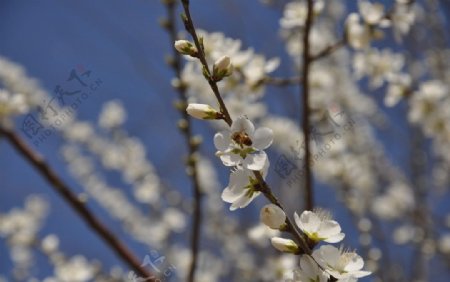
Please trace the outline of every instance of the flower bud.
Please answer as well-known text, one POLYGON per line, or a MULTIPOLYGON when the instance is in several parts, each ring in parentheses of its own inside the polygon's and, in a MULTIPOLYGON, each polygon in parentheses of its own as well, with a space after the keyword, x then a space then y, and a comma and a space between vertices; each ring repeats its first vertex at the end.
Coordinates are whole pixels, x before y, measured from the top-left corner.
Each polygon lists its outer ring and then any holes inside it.
POLYGON ((195 57, 197 56, 198 51, 196 47, 190 42, 186 40, 177 40, 174 45, 176 50, 180 53, 184 55, 189 55, 195 57))
POLYGON ((189 104, 186 110, 188 114, 195 118, 202 119, 220 119, 221 115, 219 112, 210 106, 205 104, 191 104, 193 103, 189 104))
POLYGON ((213 79, 217 81, 219 81, 225 77, 230 76, 232 73, 234 68, 229 57, 227 56, 223 56, 216 61, 213 66, 213 79))
POLYGON ((260 219, 264 224, 273 229, 282 229, 285 224, 286 216, 283 210, 279 207, 273 204, 268 204, 261 209, 260 214, 260 219))
POLYGON ((292 240, 278 237, 273 237, 271 240, 273 247, 280 251, 285 252, 294 253, 298 253, 300 249, 299 248, 297 244, 292 240))

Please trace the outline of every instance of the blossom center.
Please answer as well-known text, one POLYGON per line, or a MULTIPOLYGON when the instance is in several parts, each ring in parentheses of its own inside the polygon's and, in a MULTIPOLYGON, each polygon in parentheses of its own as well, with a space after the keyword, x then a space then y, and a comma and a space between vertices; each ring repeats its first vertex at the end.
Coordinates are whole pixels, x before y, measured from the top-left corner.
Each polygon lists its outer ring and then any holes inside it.
POLYGON ((246 146, 251 146, 253 143, 251 139, 246 132, 236 132, 231 136, 232 140, 236 142, 241 148, 245 145, 246 146))

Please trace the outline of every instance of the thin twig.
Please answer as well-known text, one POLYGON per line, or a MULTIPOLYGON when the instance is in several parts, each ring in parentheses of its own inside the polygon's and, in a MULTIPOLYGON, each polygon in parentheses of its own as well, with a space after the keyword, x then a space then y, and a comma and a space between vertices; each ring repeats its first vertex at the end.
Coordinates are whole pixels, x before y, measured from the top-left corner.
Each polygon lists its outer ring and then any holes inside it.
POLYGON ((196 47, 198 51, 198 58, 202 64, 205 76, 220 106, 221 113, 223 114, 225 122, 231 127, 232 121, 231 117, 221 96, 216 82, 212 77, 206 58, 204 51, 203 44, 201 44, 197 34, 195 30, 193 21, 190 13, 189 4, 189 0, 181 0, 184 10, 185 14, 183 20, 186 30, 190 33, 194 41, 196 47))
POLYGON ((305 170, 305 180, 304 184, 305 198, 305 206, 306 210, 312 210, 314 206, 314 194, 313 188, 310 161, 311 156, 309 138, 310 140, 310 126, 309 117, 310 113, 309 102, 309 89, 310 91, 309 83, 310 65, 312 62, 310 55, 310 48, 309 39, 313 21, 313 0, 308 0, 307 5, 307 15, 304 32, 303 41, 303 70, 302 68, 303 81, 300 85, 303 94, 302 113, 303 113, 302 124, 304 134, 305 154, 304 164, 305 170))
MULTIPOLYGON (((202 64, 203 68, 209 77, 206 77, 221 107, 222 112, 225 118, 226 123, 230 126, 232 125, 233 121, 228 113, 228 111, 218 89, 217 84, 211 77, 202 44, 200 42, 198 37, 190 14, 189 7, 189 0, 181 0, 184 10, 185 14, 183 18, 186 29, 191 35, 193 39, 194 43, 197 48, 198 52, 198 58, 202 64)), ((277 205, 282 209, 286 211, 281 204, 272 193, 270 188, 263 178, 260 172, 254 170, 254 174, 260 185, 259 185, 262 193, 269 201, 277 205)), ((289 218, 287 216, 286 222, 290 229, 285 231, 291 233, 294 238, 306 254, 311 254, 311 248, 305 243, 306 241, 298 232, 289 218)))
POLYGON ((316 61, 326 57, 330 55, 336 51, 343 47, 347 44, 347 41, 345 37, 343 37, 343 38, 333 44, 330 45, 323 50, 316 54, 312 56, 311 56, 310 60, 312 61, 316 61))
POLYGON ((266 77, 261 80, 261 84, 278 86, 282 87, 286 86, 297 85, 302 82, 302 78, 300 77, 290 77, 286 78, 274 77, 266 77))
POLYGON ((47 181, 51 186, 77 213, 103 240, 125 263, 140 275, 146 277, 150 281, 155 281, 156 276, 152 275, 149 271, 142 267, 140 262, 131 252, 86 206, 72 191, 56 173, 50 167, 44 160, 42 157, 35 152, 12 130, 0 127, 0 135, 5 137, 9 142, 47 181))
POLYGON ((193 138, 191 119, 186 110, 187 101, 186 88, 185 84, 182 81, 182 59, 180 55, 173 46, 173 43, 177 40, 176 17, 176 1, 166 1, 166 5, 168 17, 168 21, 165 23, 165 27, 169 34, 172 45, 173 55, 173 61, 171 61, 171 65, 180 84, 177 88, 178 95, 183 107, 178 107, 184 122, 185 120, 184 126, 179 128, 185 137, 185 141, 188 147, 188 160, 187 164, 193 188, 194 200, 194 205, 193 222, 191 240, 191 252, 192 256, 189 270, 188 279, 189 282, 195 281, 195 274, 197 265, 200 241, 201 231, 202 215, 201 202, 203 194, 202 195, 199 179, 197 165, 197 161, 195 157, 198 149, 198 145, 193 138))

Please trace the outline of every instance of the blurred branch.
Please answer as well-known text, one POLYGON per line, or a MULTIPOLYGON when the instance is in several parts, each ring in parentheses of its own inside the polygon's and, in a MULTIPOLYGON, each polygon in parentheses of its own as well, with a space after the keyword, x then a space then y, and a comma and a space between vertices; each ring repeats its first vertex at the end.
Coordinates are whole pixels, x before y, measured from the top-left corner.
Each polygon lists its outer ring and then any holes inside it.
POLYGON ((314 193, 312 185, 313 178, 312 180, 310 161, 311 156, 309 138, 310 140, 310 126, 309 117, 310 113, 309 102, 309 96, 310 92, 309 81, 310 66, 312 62, 312 58, 310 55, 310 45, 309 43, 310 33, 313 23, 313 0, 307 0, 307 17, 306 19, 303 37, 303 58, 302 79, 303 83, 299 84, 302 90, 303 97, 302 114, 303 112, 302 125, 304 134, 305 154, 304 166, 305 168, 305 182, 304 186, 305 194, 305 210, 312 210, 314 205, 314 193))
POLYGON ((316 54, 312 56, 311 57, 311 61, 316 61, 326 57, 330 55, 336 51, 343 47, 347 44, 347 39, 346 41, 345 35, 343 38, 336 42, 330 45, 323 50, 316 54))
POLYGON ((169 34, 172 52, 173 54, 167 63, 172 67, 179 82, 179 84, 176 88, 180 100, 177 106, 177 108, 182 116, 179 126, 188 147, 188 153, 187 168, 192 182, 194 198, 194 204, 193 223, 191 239, 191 253, 192 257, 188 277, 188 281, 192 282, 195 281, 195 273, 197 265, 201 232, 202 214, 202 208, 201 204, 203 195, 201 190, 197 166, 197 160, 196 156, 199 143, 193 136, 191 123, 191 117, 186 113, 187 101, 187 87, 182 80, 182 60, 181 56, 176 50, 173 45, 178 38, 177 36, 176 21, 176 0, 164 0, 163 3, 165 4, 167 11, 167 19, 161 23, 169 34))
POLYGON ((0 135, 5 137, 16 150, 20 154, 41 174, 53 188, 76 212, 102 239, 125 263, 140 275, 148 277, 149 281, 155 281, 155 276, 143 267, 142 267, 140 262, 131 252, 90 210, 86 207, 84 202, 80 200, 56 173, 56 172, 52 170, 42 157, 35 152, 12 130, 0 127, 0 135))
POLYGON ((300 77, 290 77, 286 78, 276 77, 264 77, 260 82, 261 84, 277 86, 283 87, 286 86, 297 85, 302 83, 302 78, 300 77))

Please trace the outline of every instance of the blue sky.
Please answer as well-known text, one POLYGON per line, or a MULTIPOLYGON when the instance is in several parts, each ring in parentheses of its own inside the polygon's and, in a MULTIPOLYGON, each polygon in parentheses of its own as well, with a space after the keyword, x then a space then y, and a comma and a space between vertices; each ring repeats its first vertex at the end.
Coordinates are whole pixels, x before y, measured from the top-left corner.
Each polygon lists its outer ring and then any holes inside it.
MULTIPOLYGON (((169 50, 169 41, 167 35, 158 25, 158 19, 166 14, 160 1, 147 0, 120 1, 116 0, 78 1, 47 0, 43 1, 0 1, 0 54, 23 65, 31 76, 39 79, 45 89, 52 92, 56 85, 64 83, 72 69, 82 65, 103 81, 100 89, 81 105, 76 114, 82 120, 96 120, 103 103, 113 99, 120 99, 128 111, 127 131, 142 139, 146 146, 150 160, 155 164, 159 175, 174 187, 185 187, 183 193, 190 194, 182 162, 173 163, 173 157, 184 155, 184 150, 176 124, 178 113, 171 107, 175 96, 170 84, 173 73, 164 62, 164 56, 169 50)), ((80 253, 90 258, 99 258, 107 267, 121 262, 85 225, 48 186, 46 182, 5 142, 0 142, 0 212, 4 212, 15 206, 20 206, 29 193, 43 194, 51 202, 51 213, 43 229, 43 234, 56 233, 61 237, 63 251, 72 255, 80 253)), ((278 19, 281 12, 261 6, 257 0, 231 0, 221 1, 199 0, 192 3, 193 16, 197 26, 210 31, 221 31, 230 37, 241 39, 245 47, 251 47, 269 57, 274 57, 284 53, 284 47, 278 34, 278 19)), ((67 171, 58 152, 61 141, 58 137, 52 136, 36 149, 45 156, 52 167, 77 191, 83 191, 67 171)), ((405 151, 399 150, 403 145, 397 139, 404 124, 400 119, 389 131, 379 134, 389 144, 388 151, 394 163, 402 164, 406 159, 405 151)), ((288 88, 287 90, 269 89, 275 94, 267 98, 274 112, 292 116, 296 109, 286 110, 278 95, 296 95, 298 88, 288 88)), ((10 265, 4 240, 0 240, 0 273, 8 273, 10 265)), ((96 205, 90 206, 119 235, 126 238, 117 222, 113 221, 96 205)), ((328 188, 319 185, 319 201, 324 206, 335 205, 335 201, 320 195, 327 195, 328 188)), ((282 55, 282 64, 276 75, 289 75, 292 70, 287 57, 282 55)), ((126 242, 139 257, 144 257, 148 251, 132 241, 126 242)), ((39 256, 40 277, 50 273, 44 258, 39 256)), ((338 216, 349 229, 352 224, 344 211, 340 210, 338 216)), ((196 131, 211 134, 211 131, 196 123, 194 127, 196 131)), ((205 139, 204 151, 212 152, 211 140, 205 139)), ((113 183, 119 179, 116 174, 110 173, 107 180, 113 183)), ((221 175, 222 184, 227 180, 225 169, 221 175)), ((396 117, 401 112, 390 112, 396 117)), ((382 96, 377 96, 378 103, 382 96)))

